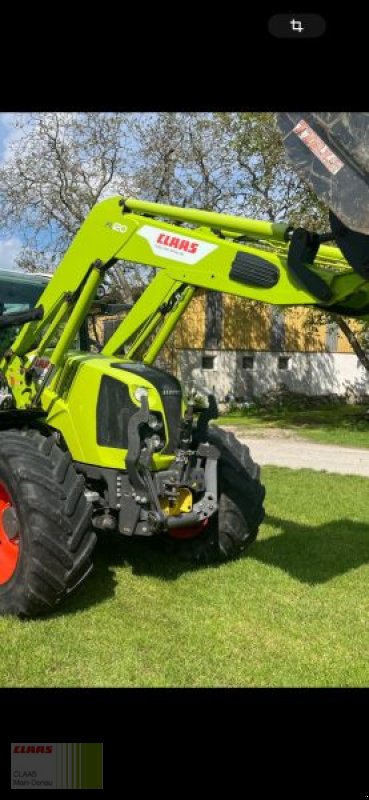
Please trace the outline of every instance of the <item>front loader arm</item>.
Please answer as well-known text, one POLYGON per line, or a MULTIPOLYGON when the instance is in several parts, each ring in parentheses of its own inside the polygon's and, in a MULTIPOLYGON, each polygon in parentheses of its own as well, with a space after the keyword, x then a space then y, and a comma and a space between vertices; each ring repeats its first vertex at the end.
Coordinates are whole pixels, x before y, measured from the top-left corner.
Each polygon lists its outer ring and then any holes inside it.
MULTIPOLYGON (((201 220, 204 215, 209 214, 210 220, 207 226, 201 224, 195 229, 184 227, 180 220, 175 223, 155 219, 134 212, 124 213, 124 221, 134 219, 137 228, 124 247, 124 260, 150 265, 167 273, 172 279, 199 288, 218 291, 268 303, 282 305, 318 304, 318 298, 312 293, 298 285, 289 273, 286 257, 271 249, 262 249, 257 239, 258 233, 265 243, 283 242, 287 226, 249 220, 207 212, 193 211, 193 217, 201 220), (247 243, 239 242, 243 232, 242 223, 248 223, 247 243), (224 228, 224 219, 232 221, 233 232, 224 228), (238 219, 239 230, 234 230, 238 219)), ((353 291, 364 282, 361 277, 351 272, 338 275, 331 270, 324 270, 317 268, 316 272, 323 274, 327 284, 334 285, 334 296, 336 300, 346 297, 348 290, 353 291)), ((343 260, 336 248, 321 247, 321 251, 329 251, 333 260, 343 260)), ((176 209, 177 214, 183 216, 188 209, 176 209)), ((141 203, 143 210, 157 204, 141 203)), ((158 206, 158 213, 166 206, 158 206)))
MULTIPOLYGON (((185 209, 126 199, 123 203, 124 219, 134 219, 138 226, 124 248, 124 259, 135 262, 149 264, 160 271, 102 350, 105 355, 118 354, 124 347, 126 357, 133 358, 138 349, 154 330, 159 328, 156 336, 143 357, 144 362, 152 363, 190 301, 196 288, 205 288, 277 305, 309 305, 322 307, 320 298, 298 284, 288 268, 287 259, 288 226, 192 209, 185 209), (161 271, 165 271, 166 287, 172 281, 169 293, 176 301, 170 309, 159 295, 155 304, 156 293, 162 285, 161 271), (143 315, 153 298, 156 311, 148 320, 147 326, 139 326, 143 315), (196 229, 184 227, 184 224, 197 225, 196 229), (162 221, 163 216, 176 222, 162 221), (161 316, 162 304, 165 310, 161 316), (283 248, 284 254, 277 252, 283 248)), ((365 294, 361 290, 366 281, 349 269, 338 248, 322 245, 319 249, 319 260, 330 267, 311 269, 313 279, 317 275, 328 288, 335 304, 349 296, 358 298, 358 305, 369 302, 367 282, 365 294)))
MULTIPOLYGON (((40 297, 37 306, 42 306, 44 310, 44 316, 42 322, 24 325, 12 348, 13 352, 23 355, 31 349, 41 333, 47 328, 64 301, 71 297, 70 305, 77 306, 80 290, 87 279, 94 263, 108 264, 111 260, 118 257, 123 245, 134 232, 136 225, 133 219, 123 225, 121 209, 119 205, 119 198, 110 198, 93 207, 65 254, 46 288, 40 297), (120 231, 124 226, 124 240, 120 231)), ((95 295, 91 293, 91 301, 95 295)))
MULTIPOLYGON (((91 210, 37 304, 43 309, 43 319, 24 324, 11 349, 2 360, 0 367, 12 386, 18 407, 27 407, 34 402, 36 389, 25 385, 30 362, 27 354, 38 355, 43 353, 62 323, 64 327, 57 343, 51 350, 49 375, 44 385, 55 386, 66 354, 95 297, 97 288, 109 268, 119 260, 151 266, 159 271, 104 348, 103 355, 110 356, 125 348, 126 358, 133 358, 141 345, 159 328, 156 338, 151 344, 144 358, 149 364, 154 360, 197 288, 219 291, 271 304, 286 305, 321 305, 319 299, 291 275, 287 262, 288 246, 288 226, 192 209, 184 209, 116 197, 102 201, 91 210)), ((335 304, 356 293, 360 302, 367 302, 368 283, 351 270, 342 270, 343 260, 338 248, 321 246, 318 253, 323 266, 312 265, 312 273, 319 276, 328 288, 335 304), (324 268, 324 259, 330 267, 324 268)))

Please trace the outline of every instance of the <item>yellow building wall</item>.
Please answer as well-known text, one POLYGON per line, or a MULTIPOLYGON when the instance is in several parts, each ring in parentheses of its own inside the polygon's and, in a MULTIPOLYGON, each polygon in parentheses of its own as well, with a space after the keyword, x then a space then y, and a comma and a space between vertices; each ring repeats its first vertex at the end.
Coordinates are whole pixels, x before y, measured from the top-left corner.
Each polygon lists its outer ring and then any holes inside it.
MULTIPOLYGON (((344 335, 340 329, 338 335, 337 351, 343 353, 352 353, 354 352, 346 337, 344 335)), ((349 323, 351 329, 355 332, 360 331, 361 326, 360 323, 355 320, 350 320, 349 323)))
POLYGON ((205 345, 205 326, 206 312, 205 308, 206 294, 202 292, 195 295, 189 305, 185 313, 177 325, 174 334, 175 347, 179 349, 203 349, 205 345))
MULTIPOLYGON (((223 313, 221 349, 240 350, 271 350, 272 319, 271 306, 228 295, 223 295, 223 313)), ((324 352, 326 348, 327 332, 325 324, 319 324, 310 310, 302 307, 296 308, 284 308, 285 350, 292 352, 324 352)), ((175 347, 179 349, 205 349, 206 292, 202 292, 195 296, 177 328, 174 337, 175 347)), ((335 352, 352 353, 352 349, 342 332, 338 330, 335 352)), ((355 330, 360 330, 360 324, 351 319, 350 326, 355 330)))
POLYGON ((266 350, 270 349, 270 339, 272 322, 269 307, 263 304, 252 302, 243 298, 233 297, 229 295, 223 295, 223 315, 222 348, 226 349, 253 350, 266 350))
POLYGON ((317 320, 310 324, 311 316, 311 310, 303 308, 289 308, 284 311, 285 319, 285 343, 284 348, 286 351, 315 352, 326 351, 326 325, 317 323, 317 320))
MULTIPOLYGON (((271 306, 228 295, 223 295, 223 309, 221 349, 228 350, 254 350, 267 351, 271 349, 271 341, 272 323, 271 306)), ((306 325, 306 321, 312 318, 311 310, 304 308, 285 308, 284 313, 285 341, 284 350, 292 352, 322 352, 326 350, 326 325, 315 323, 306 325)), ((206 292, 199 292, 192 300, 187 310, 178 324, 167 345, 171 350, 194 349, 205 349, 206 301, 206 292)), ((338 329, 336 352, 343 353, 353 353, 352 349, 343 333, 338 329)), ((103 317, 96 320, 99 338, 103 339, 103 317)), ((350 320, 350 326, 355 331, 360 329, 360 323, 350 320)), ((118 317, 109 317, 110 320, 118 317)))

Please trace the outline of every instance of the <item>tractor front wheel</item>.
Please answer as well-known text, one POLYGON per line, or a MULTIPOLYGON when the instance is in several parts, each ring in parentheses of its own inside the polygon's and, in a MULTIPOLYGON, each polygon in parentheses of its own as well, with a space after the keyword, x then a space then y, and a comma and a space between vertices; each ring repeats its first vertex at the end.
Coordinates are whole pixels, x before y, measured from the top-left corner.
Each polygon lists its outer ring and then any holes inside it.
POLYGON ((76 473, 69 453, 62 450, 57 443, 54 435, 43 436, 38 430, 15 430, 0 431, 0 614, 10 614, 22 617, 34 617, 53 610, 84 581, 92 568, 91 555, 97 536, 91 531, 90 508, 84 494, 84 479, 76 473))
POLYGON ((208 433, 208 441, 217 447, 220 452, 218 464, 218 513, 202 527, 172 530, 172 546, 182 558, 201 563, 208 563, 228 560, 239 556, 255 539, 264 516, 263 502, 266 491, 260 481, 260 467, 252 460, 248 447, 240 442, 233 434, 220 428, 210 427, 208 433))

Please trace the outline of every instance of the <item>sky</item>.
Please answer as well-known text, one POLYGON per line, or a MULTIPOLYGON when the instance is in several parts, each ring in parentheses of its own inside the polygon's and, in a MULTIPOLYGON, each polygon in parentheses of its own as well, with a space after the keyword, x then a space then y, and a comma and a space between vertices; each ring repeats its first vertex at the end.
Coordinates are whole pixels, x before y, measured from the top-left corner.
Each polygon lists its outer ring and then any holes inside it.
MULTIPOLYGON (((21 240, 16 236, 9 237, 2 235, 0 226, 0 269, 16 269, 14 261, 21 247, 21 240)), ((7 147, 10 140, 14 134, 14 129, 12 125, 12 114, 0 113, 0 165, 3 163, 7 153, 7 147)))
POLYGON ((0 113, 0 158, 3 159, 4 153, 5 155, 8 140, 11 135, 12 131, 12 114, 6 113, 0 113))
MULTIPOLYGON (((1 226, 1 219, 0 221, 0 269, 19 269, 16 264, 15 261, 21 249, 22 245, 21 235, 18 236, 16 229, 12 235, 2 233, 1 226)), ((0 168, 6 159, 8 154, 8 149, 10 142, 18 137, 20 132, 14 127, 15 115, 11 113, 0 113, 0 168)), ((106 196, 113 194, 118 194, 117 189, 114 193, 114 183, 111 183, 107 191, 106 196)), ((135 191, 138 187, 133 187, 135 191)), ((133 146, 133 140, 130 145, 133 146)))

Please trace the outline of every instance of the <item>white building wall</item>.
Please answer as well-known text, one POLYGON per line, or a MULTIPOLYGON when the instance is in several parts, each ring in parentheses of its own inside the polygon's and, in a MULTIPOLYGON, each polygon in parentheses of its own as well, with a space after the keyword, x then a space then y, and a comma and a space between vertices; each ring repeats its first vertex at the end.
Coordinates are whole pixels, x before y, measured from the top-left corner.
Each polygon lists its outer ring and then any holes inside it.
POLYGON ((216 351, 182 350, 179 357, 180 377, 184 386, 196 385, 205 387, 214 392, 218 400, 222 401, 229 393, 246 398, 259 397, 270 390, 274 390, 283 385, 290 391, 314 396, 331 394, 344 395, 349 388, 362 395, 369 394, 369 376, 354 354, 344 353, 291 353, 236 351, 216 351), (204 355, 215 356, 214 369, 202 369, 202 359, 204 355), (243 369, 243 356, 252 355, 254 359, 253 369, 243 369), (279 357, 288 358, 288 369, 278 368, 279 357))

